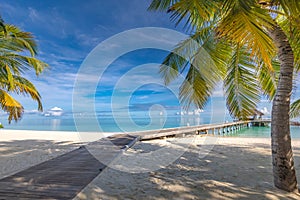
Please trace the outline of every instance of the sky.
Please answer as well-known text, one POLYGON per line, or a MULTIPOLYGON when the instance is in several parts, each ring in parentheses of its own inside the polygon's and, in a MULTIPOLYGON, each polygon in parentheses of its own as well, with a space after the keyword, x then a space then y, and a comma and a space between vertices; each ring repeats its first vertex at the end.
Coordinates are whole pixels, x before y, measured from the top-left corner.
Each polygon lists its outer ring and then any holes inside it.
MULTIPOLYGON (((151 1, 132 0, 128 1, 122 0, 88 0, 84 1, 80 0, 21 0, 7 1, 0 0, 0 13, 3 19, 7 23, 16 25, 25 31, 32 32, 38 42, 39 50, 38 58, 49 64, 49 68, 44 71, 38 78, 31 71, 25 75, 33 82, 41 94, 44 108, 46 110, 56 106, 62 108, 66 111, 71 112, 75 110, 79 112, 89 109, 94 109, 100 112, 108 112, 112 109, 120 111, 141 111, 151 109, 155 105, 161 106, 173 110, 179 109, 178 94, 179 81, 173 83, 171 87, 165 87, 159 73, 159 65, 167 54, 170 46, 183 39, 185 35, 176 37, 166 33, 151 37, 142 31, 147 27, 159 27, 177 31, 179 35, 185 33, 181 26, 175 27, 175 23, 170 20, 170 15, 160 12, 146 11, 151 1), (143 32, 135 33, 119 43, 118 38, 125 31, 136 30, 137 28, 143 32), (127 45, 135 39, 134 34, 147 40, 142 46, 127 45), (125 51, 108 63, 108 58, 121 49, 125 51), (92 70, 85 68, 86 65, 93 65, 92 70), (161 44, 162 48, 156 46, 153 44, 161 44), (124 50, 123 46, 130 49, 124 50), (82 86, 77 86, 79 81, 82 86)), ((30 98, 17 97, 24 106, 25 110, 34 110, 37 106, 30 98)), ((214 94, 216 102, 223 101, 221 86, 216 89, 214 94)), ((224 103, 218 104, 219 108, 224 107, 224 103)))

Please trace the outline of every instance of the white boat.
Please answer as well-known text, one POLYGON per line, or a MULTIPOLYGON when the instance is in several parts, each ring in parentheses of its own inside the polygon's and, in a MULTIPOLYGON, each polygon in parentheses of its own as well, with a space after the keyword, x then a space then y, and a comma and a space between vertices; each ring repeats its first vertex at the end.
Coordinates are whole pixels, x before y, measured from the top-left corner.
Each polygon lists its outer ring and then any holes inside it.
POLYGON ((45 113, 44 116, 61 116, 63 113, 63 109, 62 109, 58 107, 54 107, 52 108, 45 113))

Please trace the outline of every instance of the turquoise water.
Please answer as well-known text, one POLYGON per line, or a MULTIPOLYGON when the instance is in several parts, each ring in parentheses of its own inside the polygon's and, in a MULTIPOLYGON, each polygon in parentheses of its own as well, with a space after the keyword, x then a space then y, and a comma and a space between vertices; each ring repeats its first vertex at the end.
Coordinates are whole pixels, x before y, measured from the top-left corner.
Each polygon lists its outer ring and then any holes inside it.
MULTIPOLYGON (((272 136, 271 135, 271 128, 269 127, 252 127, 248 128, 245 128, 243 129, 228 135, 229 136, 246 137, 260 137, 264 138, 272 136)), ((292 126, 291 129, 291 137, 294 138, 300 138, 300 127, 292 126)))
MULTIPOLYGON (((158 117, 134 116, 130 119, 124 117, 100 116, 97 117, 99 123, 94 124, 89 116, 76 117, 80 122, 80 127, 76 127, 73 115, 71 114, 65 114, 59 117, 47 117, 35 114, 25 114, 22 120, 17 123, 13 122, 9 125, 7 121, 7 116, 0 116, 0 121, 4 125, 4 129, 26 130, 62 131, 85 131, 90 132, 99 131, 99 125, 102 131, 107 132, 128 132, 148 130, 167 128, 199 125, 204 124, 221 123, 225 121, 230 121, 229 117, 227 119, 215 117, 213 120, 209 114, 205 114, 198 116, 178 116, 158 117)), ((225 136, 246 137, 270 137, 270 127, 252 127, 248 128, 245 128, 239 131, 234 132, 225 136)), ((292 138, 300 138, 300 127, 291 127, 291 134, 292 138)))
POLYGON ((23 118, 19 121, 8 124, 7 120, 7 116, 0 116, 0 121, 3 125, 5 129, 26 130, 34 130, 57 131, 83 131, 92 132, 100 130, 104 132, 128 132, 148 130, 177 127, 199 125, 204 124, 219 123, 224 122, 224 118, 219 118, 212 119, 210 115, 206 114, 199 116, 180 116, 176 115, 164 117, 165 116, 157 116, 153 117, 147 116, 132 116, 131 118, 119 116, 111 117, 113 116, 97 116, 97 120, 95 124, 92 117, 88 115, 78 116, 76 117, 77 123, 75 123, 74 116, 71 114, 65 114, 61 116, 57 117, 47 117, 42 115, 34 114, 24 114, 23 118))

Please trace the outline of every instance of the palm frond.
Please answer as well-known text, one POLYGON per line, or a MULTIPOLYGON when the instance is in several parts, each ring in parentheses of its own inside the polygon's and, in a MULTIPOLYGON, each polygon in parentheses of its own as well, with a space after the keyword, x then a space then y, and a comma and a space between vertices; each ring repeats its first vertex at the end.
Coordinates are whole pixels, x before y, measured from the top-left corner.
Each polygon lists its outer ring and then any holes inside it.
MULTIPOLYGON (((223 77, 225 73, 225 66, 231 55, 231 49, 229 48, 229 44, 227 44, 223 41, 216 39, 213 32, 209 31, 208 32, 209 28, 205 28, 198 31, 187 39, 178 44, 172 52, 166 57, 161 66, 160 72, 166 84, 168 84, 172 81, 178 77, 178 75, 188 70, 189 63, 194 62, 199 69, 200 63, 197 63, 197 59, 202 60, 200 59, 212 60, 216 69, 213 70, 223 77)), ((205 65, 201 65, 201 68, 205 68, 205 65)))
POLYGON ((38 103, 38 109, 39 111, 43 111, 43 108, 41 100, 41 96, 33 84, 28 80, 27 79, 20 76, 13 76, 15 85, 13 92, 18 93, 16 94, 21 94, 28 95, 34 100, 38 103))
POLYGON ((17 53, 11 52, 6 52, 0 51, 0 67, 7 66, 5 65, 9 66, 12 71, 16 74, 20 74, 25 72, 25 70, 29 70, 31 68, 35 69, 36 75, 39 75, 48 65, 45 63, 34 57, 32 57, 21 55, 17 53))
POLYGON ((16 121, 21 118, 22 114, 23 114, 24 110, 21 104, 17 101, 5 91, 1 89, 0 90, 0 103, 2 110, 7 111, 9 115, 8 119, 9 123, 14 119, 16 121))
POLYGON ((3 34, 5 37, 7 32, 4 21, 0 15, 0 32, 3 32, 3 34))
POLYGON ((185 19, 186 21, 185 28, 192 24, 192 27, 201 27, 206 23, 212 23, 215 19, 216 10, 218 10, 218 5, 215 1, 199 0, 182 0, 175 3, 170 7, 169 11, 173 12, 172 13, 171 19, 176 22, 177 26, 181 21, 185 19))
POLYGON ((191 65, 185 79, 179 89, 180 90, 179 95, 181 104, 182 104, 185 109, 188 109, 191 104, 195 105, 199 108, 203 108, 205 105, 214 88, 215 84, 214 81, 208 82, 206 81, 207 77, 200 72, 195 66, 191 65))
POLYGON ((37 51, 37 45, 34 39, 32 34, 28 32, 24 32, 15 26, 11 25, 5 25, 6 30, 7 34, 5 36, 4 32, 0 32, 0 36, 2 39, 0 44, 2 48, 5 48, 9 50, 20 51, 18 52, 26 50, 30 52, 31 56, 32 56, 36 55, 37 51))
POLYGON ((294 58, 294 69, 295 67, 296 71, 299 71, 300 67, 300 24, 300 13, 298 13, 298 15, 297 19, 294 19, 290 17, 292 16, 284 17, 277 18, 278 24, 285 33, 289 40, 289 42, 293 50, 294 58))
POLYGON ((25 96, 29 96, 35 101, 37 101, 38 105, 38 110, 42 111, 43 109, 41 99, 41 97, 39 93, 35 87, 30 81, 23 77, 15 75, 11 75, 10 80, 9 79, 6 75, 6 77, 1 77, 0 80, 0 88, 1 88, 11 93, 15 93, 19 95, 22 94, 25 96), (13 83, 13 87, 11 87, 11 80, 13 83))
POLYGON ((8 112, 9 116, 8 119, 10 123, 13 119, 17 121, 22 116, 23 110, 22 105, 11 96, 10 97, 10 93, 21 94, 28 96, 38 103, 38 110, 43 110, 42 106, 41 97, 37 90, 31 82, 25 78, 21 76, 26 70, 33 69, 38 76, 47 66, 47 64, 34 57, 37 52, 37 46, 33 36, 31 33, 21 31, 20 29, 15 26, 11 25, 4 25, 3 30, 0 30, 0 102, 1 106, 4 111, 8 112))
POLYGON ((275 54, 275 48, 272 40, 269 36, 267 30, 272 28, 272 26, 274 23, 272 19, 266 10, 260 8, 256 5, 254 1, 228 0, 224 1, 225 11, 224 13, 225 15, 219 23, 216 31, 220 37, 224 37, 233 42, 233 43, 237 43, 242 44, 247 46, 248 50, 251 50, 251 56, 263 60, 267 66, 271 69, 272 67, 271 60, 275 54))
POLYGON ((225 73, 225 64, 231 54, 226 51, 231 50, 223 43, 215 39, 213 33, 205 31, 200 31, 181 43, 180 45, 175 48, 173 52, 169 54, 161 66, 160 72, 167 85, 176 78, 177 78, 179 74, 185 75, 185 79, 180 87, 180 101, 183 105, 184 108, 188 108, 192 104, 193 104, 200 108, 203 108, 208 98, 211 94, 217 83, 221 81, 225 73))
POLYGON ((291 104, 290 112, 290 116, 291 118, 295 118, 300 116, 300 99, 299 99, 295 101, 291 104))
POLYGON ((291 16, 295 16, 299 15, 300 11, 300 2, 297 0, 273 0, 272 2, 273 6, 281 6, 285 13, 291 16))
POLYGON ((270 70, 262 61, 260 65, 258 65, 257 77, 264 95, 266 95, 267 96, 269 100, 273 100, 274 97, 276 92, 278 79, 280 67, 280 63, 277 60, 273 59, 272 62, 273 70, 270 70))
MULTIPOLYGON (((300 69, 300 37, 300 26, 292 26, 294 27, 290 29, 291 33, 292 34, 288 35, 290 44, 293 50, 294 58, 294 67, 298 72, 300 69)), ((300 19, 300 16, 299 17, 300 19)))
POLYGON ((212 23, 211 21, 215 20, 216 18, 215 14, 216 12, 215 11, 219 9, 217 1, 197 0, 153 0, 150 6, 149 5, 149 10, 164 10, 172 13, 171 18, 173 22, 174 20, 177 26, 180 22, 185 21, 185 28, 201 27, 203 24, 208 23, 212 23))
POLYGON ((245 47, 241 47, 237 45, 232 55, 232 59, 228 65, 227 71, 227 75, 224 81, 224 86, 227 106, 229 110, 231 115, 239 119, 245 119, 252 115, 260 98, 259 94, 260 92, 259 88, 259 84, 255 75, 255 66, 253 60, 249 60, 249 53, 245 47))

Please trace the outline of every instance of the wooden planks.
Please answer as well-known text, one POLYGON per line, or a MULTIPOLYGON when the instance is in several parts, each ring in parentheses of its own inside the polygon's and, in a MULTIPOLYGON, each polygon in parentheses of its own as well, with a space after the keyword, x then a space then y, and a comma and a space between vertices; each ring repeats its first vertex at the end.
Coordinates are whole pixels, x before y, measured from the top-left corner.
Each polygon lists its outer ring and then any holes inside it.
MULTIPOLYGON (((140 138, 140 140, 148 140, 165 137, 172 136, 182 135, 192 133, 192 134, 199 133, 203 133, 207 134, 209 131, 213 134, 217 133, 218 134, 231 132, 235 130, 239 130, 244 127, 247 127, 252 124, 252 125, 256 123, 267 124, 271 123, 271 119, 259 119, 257 120, 253 120, 241 121, 224 123, 216 124, 207 124, 196 126, 187 127, 169 128, 158 130, 145 131, 137 133, 136 133, 140 138)), ((300 126, 300 122, 291 121, 290 124, 294 126, 300 126)))
POLYGON ((207 133, 209 131, 207 130, 222 129, 227 129, 228 127, 230 128, 234 126, 246 126, 251 121, 237 121, 239 122, 234 122, 218 124, 207 124, 198 126, 184 127, 173 128, 158 130, 141 132, 136 135, 139 135, 141 138, 141 140, 147 140, 164 137, 171 136, 173 136, 186 133, 198 133, 203 132, 207 133))
MULTIPOLYGON (((86 147, 82 146, 82 147, 60 156, 32 167, 8 177, 4 178, 0 180, 0 199, 72 199, 103 170, 107 166, 103 164, 90 153, 86 147)), ((136 137, 128 135, 116 135, 108 138, 97 141, 97 145, 104 143, 107 145, 107 140, 110 140, 112 146, 116 146, 120 149, 131 142, 136 137)), ((106 155, 112 158, 111 153, 106 155)))

